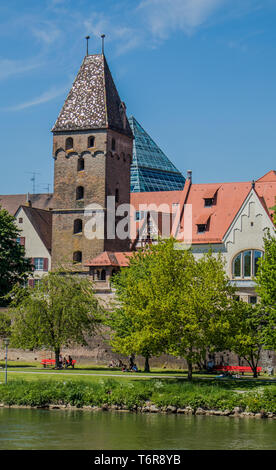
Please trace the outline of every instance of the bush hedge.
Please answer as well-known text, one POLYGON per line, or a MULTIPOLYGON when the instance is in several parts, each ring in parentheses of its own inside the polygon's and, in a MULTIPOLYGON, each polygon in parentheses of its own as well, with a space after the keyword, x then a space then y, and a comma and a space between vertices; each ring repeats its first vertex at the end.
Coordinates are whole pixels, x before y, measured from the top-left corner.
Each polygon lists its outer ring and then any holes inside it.
POLYGON ((235 407, 239 407, 242 411, 258 413, 262 411, 276 413, 276 385, 268 385, 261 387, 251 387, 247 390, 233 390, 233 385, 229 388, 216 383, 188 383, 183 381, 147 380, 137 380, 125 383, 110 379, 95 382, 66 380, 56 381, 25 381, 13 380, 6 385, 0 384, 0 403, 7 405, 29 406, 68 405, 79 407, 88 406, 116 405, 132 410, 145 406, 149 402, 161 409, 170 406, 181 408, 190 407, 194 409, 201 408, 206 410, 233 411, 235 407))

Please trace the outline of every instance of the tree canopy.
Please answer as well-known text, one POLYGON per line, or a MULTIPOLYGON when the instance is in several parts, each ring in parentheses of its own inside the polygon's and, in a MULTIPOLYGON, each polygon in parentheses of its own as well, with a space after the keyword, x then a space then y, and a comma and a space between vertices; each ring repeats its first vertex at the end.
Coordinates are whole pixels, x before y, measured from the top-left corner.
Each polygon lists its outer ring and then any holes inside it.
POLYGON ((265 331, 263 338, 263 343, 266 348, 271 349, 275 349, 276 345, 276 238, 268 232, 264 239, 264 246, 265 250, 264 257, 259 260, 258 270, 256 276, 256 281, 257 285, 256 290, 260 297, 265 317, 266 315, 267 320, 264 327, 265 331))
POLYGON ((11 345, 25 349, 31 349, 44 347, 55 351, 56 365, 58 367, 59 355, 62 347, 66 347, 74 344, 87 345, 87 335, 92 335, 101 320, 101 309, 92 289, 90 281, 70 274, 63 274, 59 272, 51 272, 45 276, 35 288, 15 288, 12 294, 13 298, 11 305, 11 309, 14 314, 12 328, 11 345))
POLYGON ((226 342, 226 336, 231 330, 229 314, 233 305, 232 298, 235 290, 229 284, 225 272, 221 256, 214 257, 210 252, 197 261, 190 250, 182 250, 176 249, 175 239, 161 240, 157 245, 151 245, 145 250, 137 252, 130 260, 129 267, 124 269, 115 277, 114 284, 116 288, 117 305, 108 318, 108 323, 112 330, 111 335, 111 344, 116 351, 126 354, 134 353, 143 355, 146 359, 146 366, 144 370, 148 370, 147 360, 153 355, 157 356, 164 352, 187 358, 189 366, 189 378, 191 378, 193 364, 206 355, 206 349, 212 347, 224 349, 226 342))
POLYGON ((15 218, 12 216, 5 210, 0 208, 0 306, 5 306, 7 303, 6 295, 10 292, 14 285, 18 283, 23 284, 27 278, 32 269, 30 260, 26 259, 24 247, 17 243, 17 240, 20 235, 20 231, 15 224, 15 218))

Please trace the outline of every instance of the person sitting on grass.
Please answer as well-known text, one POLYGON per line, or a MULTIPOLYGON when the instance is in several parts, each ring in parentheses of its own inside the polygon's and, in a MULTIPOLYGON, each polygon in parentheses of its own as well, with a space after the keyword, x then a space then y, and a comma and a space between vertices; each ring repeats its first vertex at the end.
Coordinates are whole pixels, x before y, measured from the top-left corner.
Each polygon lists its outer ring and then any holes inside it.
POLYGON ((73 369, 74 367, 73 360, 71 356, 69 354, 67 363, 66 367, 67 369, 70 365, 73 369))

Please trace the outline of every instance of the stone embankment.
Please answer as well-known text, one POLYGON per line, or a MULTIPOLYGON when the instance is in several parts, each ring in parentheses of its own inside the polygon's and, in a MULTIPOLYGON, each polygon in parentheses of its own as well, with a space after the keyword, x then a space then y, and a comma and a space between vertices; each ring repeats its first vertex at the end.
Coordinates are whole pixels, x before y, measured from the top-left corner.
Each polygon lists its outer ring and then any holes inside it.
POLYGON ((255 413, 253 412, 244 412, 241 407, 236 407, 232 410, 217 410, 198 408, 193 408, 189 406, 181 409, 171 405, 162 407, 158 407, 154 404, 150 402, 146 402, 143 406, 135 406, 131 409, 124 405, 112 405, 104 404, 101 406, 85 406, 79 407, 68 404, 53 404, 38 406, 5 405, 4 403, 0 403, 0 408, 12 408, 35 409, 62 410, 77 411, 111 411, 145 413, 155 413, 202 416, 219 416, 239 418, 258 418, 265 419, 263 418, 276 419, 276 413, 263 411, 255 413))

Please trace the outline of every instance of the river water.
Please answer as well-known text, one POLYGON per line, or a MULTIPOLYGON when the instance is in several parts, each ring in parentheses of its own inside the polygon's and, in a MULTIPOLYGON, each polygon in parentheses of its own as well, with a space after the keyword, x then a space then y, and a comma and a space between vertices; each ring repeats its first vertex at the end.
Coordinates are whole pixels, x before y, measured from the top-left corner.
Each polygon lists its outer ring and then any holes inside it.
POLYGON ((2 408, 0 412, 0 450, 21 449, 57 449, 90 450, 155 449, 185 450, 226 449, 276 449, 276 420, 247 418, 230 418, 226 417, 152 414, 139 414, 124 412, 95 412, 83 411, 14 409, 2 408))

